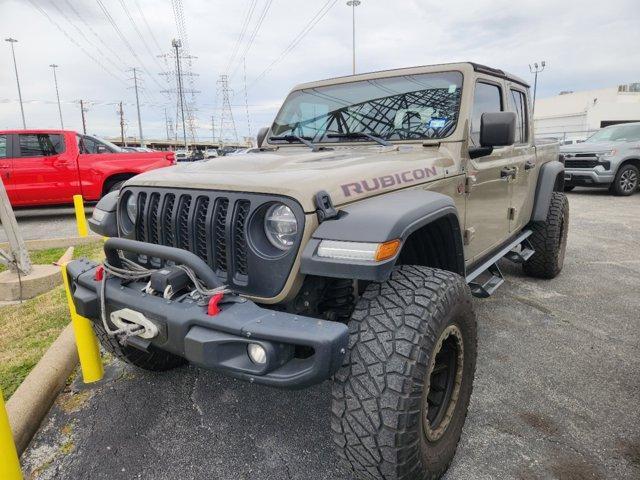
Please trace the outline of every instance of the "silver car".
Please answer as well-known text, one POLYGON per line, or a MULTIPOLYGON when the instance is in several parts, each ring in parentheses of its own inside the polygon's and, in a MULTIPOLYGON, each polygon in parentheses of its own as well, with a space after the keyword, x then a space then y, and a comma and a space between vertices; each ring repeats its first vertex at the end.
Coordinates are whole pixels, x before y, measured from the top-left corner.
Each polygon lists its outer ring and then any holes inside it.
POLYGON ((635 122, 610 126, 603 128, 583 142, 577 144, 560 146, 560 159, 565 163, 565 190, 568 191, 577 186, 594 187, 606 187, 615 195, 629 196, 638 190, 640 175, 640 122, 635 122))

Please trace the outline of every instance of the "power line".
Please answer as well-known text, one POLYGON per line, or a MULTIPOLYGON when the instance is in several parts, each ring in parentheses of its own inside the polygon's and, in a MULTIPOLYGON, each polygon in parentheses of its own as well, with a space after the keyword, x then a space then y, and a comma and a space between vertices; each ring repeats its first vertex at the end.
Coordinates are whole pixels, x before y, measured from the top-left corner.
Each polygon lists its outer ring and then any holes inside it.
MULTIPOLYGON (((254 28, 241 56, 242 59, 245 59, 255 40, 258 34, 266 16, 274 0, 267 0, 262 10, 254 28)), ((229 79, 233 77, 241 64, 241 61, 238 61, 235 67, 229 76, 229 79)))
POLYGON ((289 44, 280 55, 269 64, 249 85, 249 89, 270 72, 273 68, 276 65, 297 47, 298 45, 306 36, 334 6, 338 0, 327 0, 324 4, 307 23, 297 35, 289 44))
POLYGON ((161 53, 163 50, 148 22, 145 15, 143 10, 140 6, 138 0, 134 0, 135 2, 136 7, 149 33, 156 47, 158 52, 161 53))
POLYGON ((240 33, 237 39, 233 49, 232 54, 227 64, 225 71, 228 72, 231 67, 246 33, 249 23, 252 17, 254 11, 257 4, 257 0, 251 0, 251 3, 247 6, 249 7, 246 13, 242 24, 240 33))
POLYGON ((143 36, 125 3, 123 0, 119 0, 119 4, 120 3, 124 11, 134 30, 140 39, 144 47, 150 56, 154 60, 158 67, 162 70, 163 66, 158 62, 156 55, 151 50, 144 36, 143 36))
POLYGON ((43 8, 36 4, 34 0, 29 0, 33 7, 35 8, 51 23, 64 35, 66 36, 68 40, 76 46, 89 58, 107 73, 114 78, 120 82, 126 85, 126 81, 121 77, 115 74, 110 70, 101 62, 93 55, 89 52, 72 36, 53 19, 43 8))

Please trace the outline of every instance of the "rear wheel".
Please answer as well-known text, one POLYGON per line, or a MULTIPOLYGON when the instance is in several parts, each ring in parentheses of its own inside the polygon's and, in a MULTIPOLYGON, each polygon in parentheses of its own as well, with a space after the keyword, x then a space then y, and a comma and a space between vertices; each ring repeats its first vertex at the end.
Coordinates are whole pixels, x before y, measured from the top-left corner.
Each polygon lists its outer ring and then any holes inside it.
POLYGON ((454 456, 464 423, 471 394, 477 354, 477 332, 470 292, 463 278, 450 272, 420 266, 402 266, 395 269, 387 282, 370 284, 358 302, 349 324, 350 346, 344 365, 334 377, 332 389, 332 430, 338 453, 359 479, 431 479, 440 477, 447 469, 454 456))
POLYGON ((635 165, 627 164, 620 167, 610 188, 612 193, 619 196, 628 196, 633 194, 638 188, 640 176, 640 171, 635 165))
POLYGON ((550 279, 556 277, 563 268, 568 234, 569 218, 569 205, 566 195, 560 192, 553 192, 546 220, 542 222, 534 222, 530 225, 533 232, 529 239, 535 252, 523 265, 524 272, 529 276, 550 279))

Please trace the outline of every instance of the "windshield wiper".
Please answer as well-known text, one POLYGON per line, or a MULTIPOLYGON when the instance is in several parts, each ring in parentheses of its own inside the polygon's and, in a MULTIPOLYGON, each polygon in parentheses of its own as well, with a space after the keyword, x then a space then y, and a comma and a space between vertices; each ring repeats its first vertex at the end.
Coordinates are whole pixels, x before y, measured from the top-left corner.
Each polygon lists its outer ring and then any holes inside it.
POLYGON ((315 153, 320 148, 311 142, 309 137, 303 137, 295 135, 284 135, 282 136, 273 136, 269 137, 269 140, 283 140, 289 142, 287 143, 292 143, 296 141, 302 143, 313 150, 315 153))
POLYGON ((379 137, 374 136, 365 132, 350 132, 348 133, 332 133, 325 135, 329 138, 366 138, 384 146, 390 146, 391 143, 379 137))

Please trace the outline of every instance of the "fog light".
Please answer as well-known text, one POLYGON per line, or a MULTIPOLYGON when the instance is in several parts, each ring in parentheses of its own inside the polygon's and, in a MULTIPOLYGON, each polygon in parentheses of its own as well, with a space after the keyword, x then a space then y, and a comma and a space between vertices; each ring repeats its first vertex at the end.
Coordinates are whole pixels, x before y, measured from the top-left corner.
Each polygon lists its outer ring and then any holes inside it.
POLYGON ((248 354, 250 358, 253 363, 261 365, 266 363, 267 359, 266 351, 260 344, 250 343, 247 348, 248 354))

